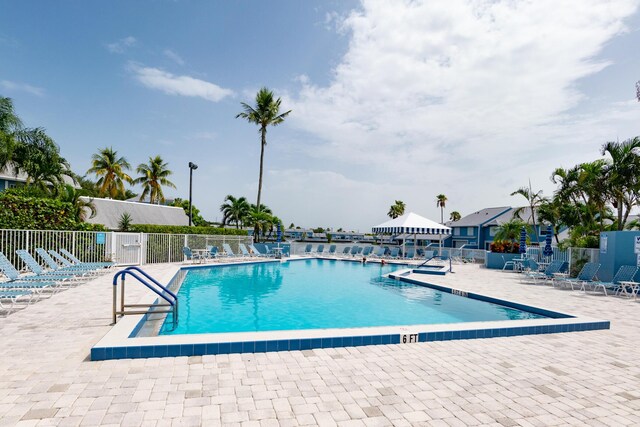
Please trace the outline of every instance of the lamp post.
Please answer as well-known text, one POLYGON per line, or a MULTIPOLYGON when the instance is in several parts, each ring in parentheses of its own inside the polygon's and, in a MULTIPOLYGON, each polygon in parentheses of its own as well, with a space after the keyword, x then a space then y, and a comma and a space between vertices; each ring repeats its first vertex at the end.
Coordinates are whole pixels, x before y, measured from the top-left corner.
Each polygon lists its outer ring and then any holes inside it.
POLYGON ((193 170, 197 169, 198 167, 197 165, 189 161, 188 165, 190 170, 190 175, 189 196, 189 226, 193 225, 192 224, 192 184, 193 170))

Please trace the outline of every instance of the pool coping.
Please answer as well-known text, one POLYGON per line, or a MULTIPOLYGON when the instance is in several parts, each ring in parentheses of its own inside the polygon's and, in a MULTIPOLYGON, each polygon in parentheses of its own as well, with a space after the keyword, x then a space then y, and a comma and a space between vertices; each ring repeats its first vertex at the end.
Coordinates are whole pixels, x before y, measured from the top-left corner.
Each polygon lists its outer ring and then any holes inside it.
MULTIPOLYGON (((147 315, 135 315, 122 318, 91 350, 91 361, 133 358, 167 357, 305 350, 324 348, 395 344, 411 344, 417 342, 427 342, 543 334, 609 329, 610 321, 568 314, 442 285, 425 282, 426 277, 406 277, 391 273, 390 278, 469 298, 477 299, 544 315, 550 318, 440 324, 327 329, 288 330, 280 331, 165 335, 160 336, 140 337, 135 336, 147 315)), ((244 264, 281 262, 279 260, 253 260, 241 262, 186 266, 177 266, 170 285, 184 270, 244 264)), ((154 302, 155 296, 143 297, 142 302, 154 302)), ((303 257, 298 259, 310 259, 323 257, 303 257)))

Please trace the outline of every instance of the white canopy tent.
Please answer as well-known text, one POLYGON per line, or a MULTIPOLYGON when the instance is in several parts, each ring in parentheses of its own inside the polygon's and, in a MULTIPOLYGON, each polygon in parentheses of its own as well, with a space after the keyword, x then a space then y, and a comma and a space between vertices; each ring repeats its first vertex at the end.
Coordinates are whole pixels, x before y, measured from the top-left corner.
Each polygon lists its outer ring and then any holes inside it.
MULTIPOLYGON (((440 243, 440 252, 441 254, 443 236, 447 236, 451 234, 451 228, 411 212, 394 219, 392 219, 372 228, 373 233, 409 234, 414 236, 416 244, 418 235, 428 235, 437 236, 440 243)), ((403 255, 404 253, 404 244, 405 240, 403 240, 403 255)))

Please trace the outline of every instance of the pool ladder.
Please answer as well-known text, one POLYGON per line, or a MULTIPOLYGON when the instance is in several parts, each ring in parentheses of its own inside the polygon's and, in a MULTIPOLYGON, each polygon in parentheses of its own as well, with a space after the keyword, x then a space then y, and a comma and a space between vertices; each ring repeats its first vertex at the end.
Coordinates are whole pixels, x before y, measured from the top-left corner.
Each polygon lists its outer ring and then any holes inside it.
POLYGON ((117 317, 120 316, 142 314, 153 314, 172 313, 173 329, 178 325, 178 299, 176 294, 161 284, 147 273, 138 267, 131 266, 115 274, 112 281, 113 289, 113 324, 117 323, 117 317), (131 276, 144 285, 166 302, 155 302, 152 304, 125 304, 125 282, 126 276, 131 276), (119 277, 121 282, 120 297, 120 309, 118 310, 117 286, 119 277))
MULTIPOLYGON (((419 268, 424 266, 430 261, 434 259, 439 259, 444 262, 446 263, 447 259, 439 255, 435 255, 430 258, 427 259, 416 267, 416 268, 420 269, 419 268)), ((447 256, 449 263, 449 272, 452 272, 452 263, 451 256, 447 256)))

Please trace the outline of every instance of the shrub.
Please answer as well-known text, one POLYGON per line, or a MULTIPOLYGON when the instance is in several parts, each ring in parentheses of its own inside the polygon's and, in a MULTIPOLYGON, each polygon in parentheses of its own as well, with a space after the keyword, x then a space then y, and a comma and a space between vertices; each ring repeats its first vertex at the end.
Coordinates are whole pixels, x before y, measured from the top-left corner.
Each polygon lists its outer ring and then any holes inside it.
POLYGON ((248 231, 239 229, 222 228, 199 226, 192 226, 194 227, 184 226, 158 225, 150 224, 134 224, 129 227, 129 231, 134 232, 154 233, 173 234, 192 234, 215 235, 233 235, 244 236, 248 235, 248 231))
POLYGON ((105 227, 76 222, 74 215, 73 205, 58 200, 43 198, 22 196, 3 191, 0 195, 0 228, 7 229, 61 230, 104 230, 105 227))
POLYGON ((490 248, 491 252, 498 253, 519 253, 520 246, 518 242, 506 241, 499 241, 499 240, 490 244, 490 248))

